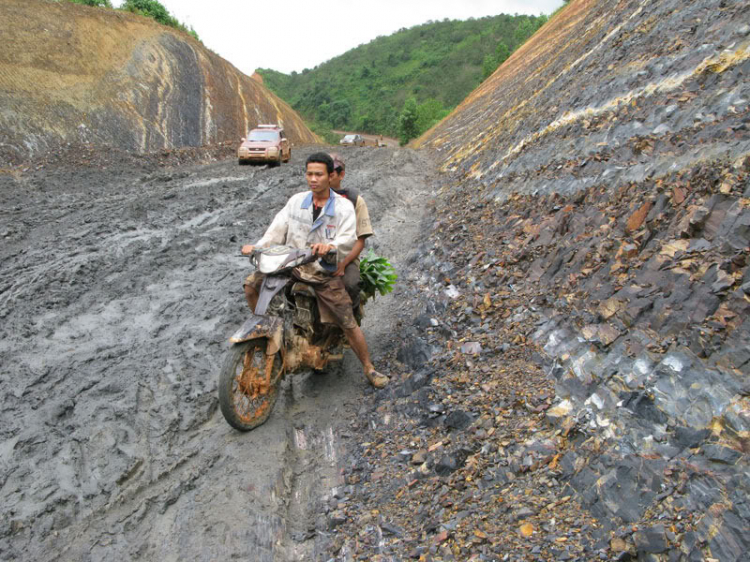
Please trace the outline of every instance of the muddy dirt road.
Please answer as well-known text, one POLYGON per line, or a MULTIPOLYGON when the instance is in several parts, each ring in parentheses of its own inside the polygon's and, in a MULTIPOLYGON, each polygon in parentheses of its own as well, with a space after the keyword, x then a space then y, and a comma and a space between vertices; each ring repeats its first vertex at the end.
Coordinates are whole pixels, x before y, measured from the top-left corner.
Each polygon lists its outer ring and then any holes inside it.
MULTIPOLYGON (((350 131, 334 130, 333 132, 340 135, 342 137, 349 134, 360 134, 365 140, 368 146, 377 147, 379 142, 390 148, 395 148, 399 147, 399 141, 397 138, 387 137, 380 135, 375 135, 363 133, 352 132, 350 131)), ((339 147, 340 150, 348 150, 349 147, 339 147)))
MULTIPOLYGON (((290 163, 279 168, 239 167, 234 158, 207 164, 162 169, 145 159, 121 159, 105 166, 40 168, 15 175, 0 174, 0 503, 4 515, 0 535, 0 560, 318 560, 325 554, 328 524, 322 506, 336 496, 348 443, 361 437, 347 431, 362 400, 372 393, 349 350, 341 368, 322 376, 296 375, 286 380, 282 395, 268 423, 247 435, 231 430, 217 409, 216 379, 230 334, 246 315, 240 283, 249 266, 239 254, 240 244, 257 239, 289 195, 306 188, 301 167, 312 148, 297 148, 290 163)), ((368 202, 376 233, 373 245, 399 268, 411 246, 430 191, 431 163, 423 153, 389 149, 347 149, 347 183, 360 189, 368 202)), ((370 306, 364 328, 375 359, 391 337, 389 319, 395 304, 390 296, 370 306)))

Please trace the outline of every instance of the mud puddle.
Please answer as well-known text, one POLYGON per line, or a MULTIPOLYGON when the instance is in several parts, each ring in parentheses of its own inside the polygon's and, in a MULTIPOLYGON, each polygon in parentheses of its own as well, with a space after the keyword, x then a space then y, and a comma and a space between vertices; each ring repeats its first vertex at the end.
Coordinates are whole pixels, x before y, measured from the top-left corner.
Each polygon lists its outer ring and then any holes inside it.
MULTIPOLYGON (((217 409, 216 382, 228 335, 242 322, 245 313, 240 284, 249 267, 238 251, 241 244, 258 238, 272 217, 290 195, 305 188, 301 170, 310 148, 296 150, 292 162, 279 168, 239 167, 234 159, 176 169, 137 169, 115 164, 102 169, 57 168, 0 177, 0 391, 0 500, 5 516, 0 532, 0 559, 67 560, 190 559, 313 560, 325 557, 330 528, 325 512, 335 506, 349 442, 364 439, 347 429, 371 391, 350 351, 341 366, 320 377, 306 373, 289 377, 270 421, 245 435, 230 429, 217 409)), ((347 183, 364 193, 375 225, 374 247, 399 267, 418 237, 417 225, 428 197, 431 164, 424 156, 404 149, 346 149, 347 183)), ((378 299, 367 311, 364 327, 375 360, 389 331, 394 303, 391 297, 378 299)))

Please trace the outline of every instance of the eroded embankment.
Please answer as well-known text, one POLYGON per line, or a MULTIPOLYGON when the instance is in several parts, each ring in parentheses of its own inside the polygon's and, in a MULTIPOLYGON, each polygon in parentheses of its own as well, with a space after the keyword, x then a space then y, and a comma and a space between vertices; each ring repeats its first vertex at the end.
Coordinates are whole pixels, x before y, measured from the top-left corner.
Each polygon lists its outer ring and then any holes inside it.
POLYGON ((292 143, 309 143, 318 140, 291 108, 256 81, 243 74, 188 35, 133 14, 63 2, 5 0, 0 5, 0 35, 4 44, 0 54, 0 165, 14 164, 69 144, 109 145, 120 149, 143 152, 187 146, 201 146, 226 141, 237 142, 252 127, 261 122, 282 123, 292 143))
POLYGON ((746 535, 748 417, 748 311, 750 307, 748 165, 738 168, 705 164, 670 177, 668 189, 661 180, 618 190, 590 189, 571 196, 511 196, 501 205, 486 201, 481 190, 450 183, 435 208, 445 210, 435 224, 428 243, 413 255, 407 287, 412 306, 402 312, 404 343, 397 353, 405 381, 374 408, 362 427, 375 423, 380 429, 361 450, 360 471, 349 472, 348 481, 360 484, 361 516, 376 507, 386 515, 381 524, 400 530, 398 538, 385 540, 384 552, 434 552, 444 559, 515 553, 514 560, 605 557, 667 555, 677 559, 743 560, 746 535))
POLYGON ((409 290, 420 303, 402 313, 409 340, 399 354, 407 381, 374 408, 369 421, 383 428, 361 451, 365 476, 351 470, 362 503, 351 518, 380 509, 354 542, 342 539, 342 548, 362 552, 374 544, 384 551, 462 560, 477 556, 515 560, 542 559, 743 560, 749 547, 750 352, 750 160, 750 32, 748 3, 727 1, 573 1, 445 120, 416 143, 439 151, 445 172, 430 239, 414 256, 409 290))

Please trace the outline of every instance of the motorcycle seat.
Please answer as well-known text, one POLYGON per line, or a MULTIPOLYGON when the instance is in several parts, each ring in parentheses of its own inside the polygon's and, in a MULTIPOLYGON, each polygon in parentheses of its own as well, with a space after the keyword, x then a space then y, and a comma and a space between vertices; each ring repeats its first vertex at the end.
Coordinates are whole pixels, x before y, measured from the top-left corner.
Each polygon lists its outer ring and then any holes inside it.
POLYGON ((315 293, 312 287, 308 284, 299 282, 295 282, 292 287, 292 294, 301 294, 309 296, 315 298, 315 293))

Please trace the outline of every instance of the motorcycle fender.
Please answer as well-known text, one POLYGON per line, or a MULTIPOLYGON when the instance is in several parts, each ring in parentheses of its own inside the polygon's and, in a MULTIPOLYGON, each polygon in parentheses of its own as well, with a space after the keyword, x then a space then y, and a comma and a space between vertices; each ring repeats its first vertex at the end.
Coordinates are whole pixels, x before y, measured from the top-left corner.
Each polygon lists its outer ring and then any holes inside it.
POLYGON ((266 353, 271 356, 276 353, 281 349, 283 333, 283 323, 282 319, 274 316, 262 316, 253 314, 230 338, 231 343, 239 343, 253 339, 260 338, 267 338, 268 342, 266 353))

